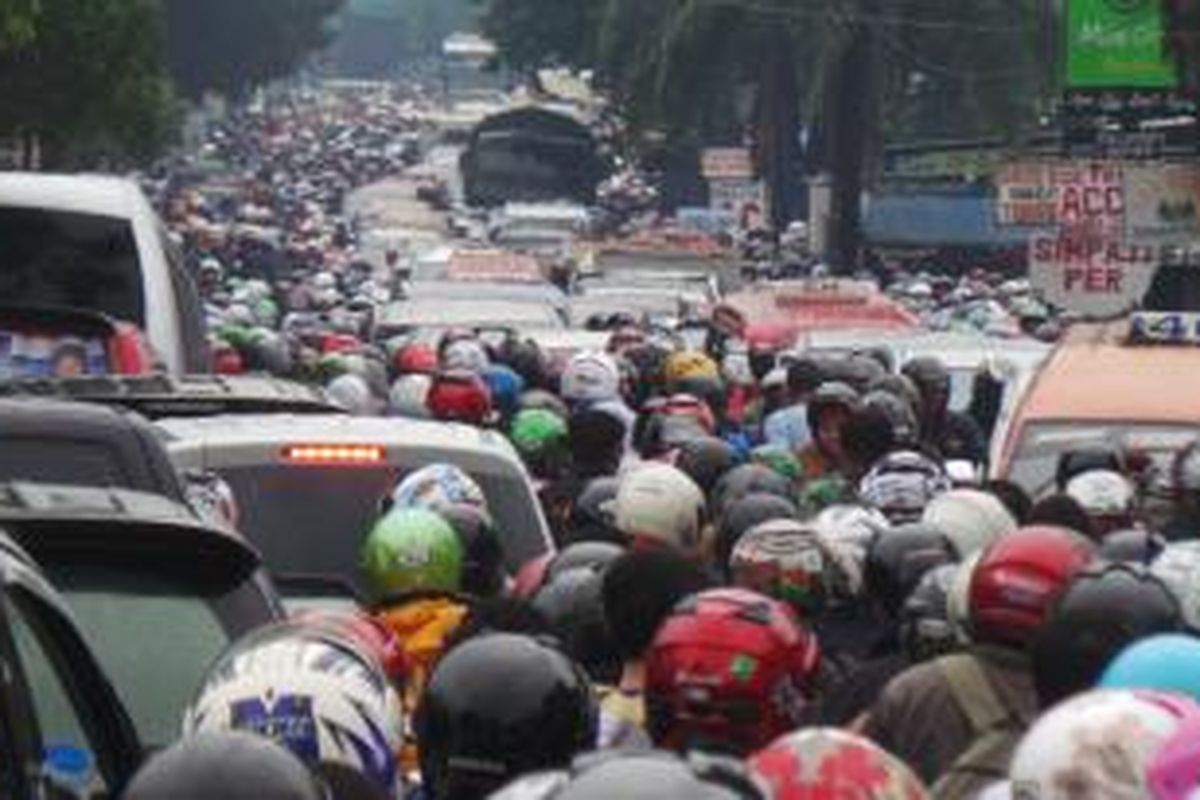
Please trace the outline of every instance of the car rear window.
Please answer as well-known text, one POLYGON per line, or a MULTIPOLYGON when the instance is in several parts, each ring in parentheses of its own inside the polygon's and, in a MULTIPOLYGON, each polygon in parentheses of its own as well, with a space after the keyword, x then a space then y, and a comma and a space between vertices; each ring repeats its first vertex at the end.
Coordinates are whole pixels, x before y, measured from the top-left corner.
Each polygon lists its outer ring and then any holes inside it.
MULTIPOLYGON (((358 569, 359 548, 368 530, 377 517, 380 501, 407 472, 400 469, 335 467, 331 468, 266 465, 249 467, 221 468, 217 470, 232 488, 238 504, 240 529, 260 550, 269 569, 280 575, 332 575, 344 578, 363 590, 358 569)), ((483 489, 496 523, 505 536, 505 560, 512 571, 546 550, 532 492, 521 478, 476 473, 473 477, 483 489)))
POLYGON ((44 482, 78 486, 99 487, 107 486, 128 487, 132 481, 122 467, 120 455, 106 445, 93 441, 45 438, 6 438, 0 446, 0 481, 17 481, 44 482))
POLYGON ((228 630, 219 610, 223 597, 175 579, 141 569, 73 563, 47 563, 43 561, 47 576, 66 598, 88 642, 131 717, 143 744, 149 747, 165 746, 178 737, 182 714, 205 676, 208 668, 235 636, 228 630))
POLYGON ((102 312, 121 320, 144 326, 144 302, 140 264, 132 227, 127 219, 98 215, 30 208, 0 207, 0 303, 7 305, 72 307, 102 312))

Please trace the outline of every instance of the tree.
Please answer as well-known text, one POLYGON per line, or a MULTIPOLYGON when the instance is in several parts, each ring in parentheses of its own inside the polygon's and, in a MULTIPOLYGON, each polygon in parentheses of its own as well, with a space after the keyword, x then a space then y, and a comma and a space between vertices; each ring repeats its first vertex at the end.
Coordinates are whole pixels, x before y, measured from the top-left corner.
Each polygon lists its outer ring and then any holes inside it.
POLYGON ((516 71, 531 72, 541 67, 562 66, 584 67, 593 64, 596 49, 595 32, 604 13, 604 0, 479 0, 482 6, 480 22, 483 33, 498 45, 501 60, 516 71))
POLYGON ((15 137, 27 143, 38 142, 44 166, 55 168, 110 166, 151 157, 163 146, 173 130, 174 108, 164 65, 161 7, 158 0, 42 0, 35 38, 0 54, 0 137, 15 137))
POLYGON ((0 7, 0 51, 26 43, 33 38, 40 9, 39 0, 6 0, 0 7))
POLYGON ((292 74, 312 53, 328 43, 330 18, 339 10, 345 0, 163 0, 166 10, 168 51, 170 71, 181 94, 196 101, 209 91, 231 97, 238 97, 271 80, 292 74))

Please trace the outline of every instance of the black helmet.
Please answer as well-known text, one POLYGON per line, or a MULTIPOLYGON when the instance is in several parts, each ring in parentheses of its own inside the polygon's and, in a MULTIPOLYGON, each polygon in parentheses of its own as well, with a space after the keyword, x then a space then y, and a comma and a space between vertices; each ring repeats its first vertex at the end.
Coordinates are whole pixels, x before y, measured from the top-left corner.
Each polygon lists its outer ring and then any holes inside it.
POLYGON ((758 464, 746 464, 735 467, 728 472, 717 482, 711 498, 712 510, 718 515, 722 514, 731 504, 752 493, 767 493, 791 500, 794 494, 791 483, 777 472, 766 466, 758 464))
POLYGON ((1129 643, 1152 634, 1180 630, 1184 624, 1179 604, 1168 587, 1141 565, 1125 563, 1109 564, 1099 563, 1086 568, 1077 575, 1055 606, 1033 642, 1033 670, 1039 703, 1045 707, 1094 686, 1109 661, 1129 643))
POLYGON ((621 543, 627 538, 616 527, 612 507, 615 501, 620 481, 617 477, 606 476, 592 479, 586 484, 574 503, 567 523, 568 533, 567 538, 573 542, 598 542, 621 543))
POLYGON ((824 382, 812 395, 807 404, 807 418, 810 429, 814 432, 818 430, 821 414, 830 408, 840 408, 852 413, 860 407, 860 397, 853 387, 843 382, 824 382))
POLYGON ((613 643, 605 622, 602 595, 603 569, 583 566, 559 572, 549 578, 532 600, 534 609, 543 615, 568 655, 584 667, 593 682, 601 684, 612 684, 619 680, 623 659, 613 643))
POLYGON ((901 374, 911 380, 916 386, 923 396, 933 393, 945 395, 949 393, 951 380, 950 372, 946 366, 940 359, 930 356, 921 356, 908 361, 901 369, 901 374))
POLYGON ((880 390, 875 390, 867 393, 862 400, 863 408, 878 411, 890 424, 896 443, 903 446, 911 446, 919 440, 919 424, 913 407, 909 401, 895 394, 880 390))
POLYGON ((1109 533, 1103 538, 1098 547, 1097 556, 1106 561, 1125 561, 1148 565, 1167 547, 1167 540, 1159 534, 1139 528, 1109 533))
POLYGON ((867 387, 867 393, 884 392, 894 395, 907 402, 911 407, 915 407, 921 400, 920 391, 913 381, 904 375, 896 374, 890 374, 879 377, 867 387))
POLYGON ((625 549, 619 545, 609 542, 589 541, 575 543, 558 552, 547 566, 543 585, 553 582, 560 574, 579 569, 600 574, 610 564, 625 553, 625 549))
POLYGON ((152 757, 133 778, 123 797, 127 800, 206 800, 217 797, 229 800, 323 800, 327 794, 307 766, 289 751, 269 739, 248 733, 230 732, 197 734, 183 739, 152 757))
POLYGON ((932 568, 925 573, 905 602, 900 614, 899 632, 901 645, 910 662, 917 664, 957 650, 959 643, 955 629, 949 613, 948 598, 962 565, 954 562, 932 568))
POLYGON ((755 784, 738 760, 694 753, 684 758, 660 751, 642 752, 601 752, 580 757, 570 772, 539 773, 520 779, 493 796, 492 800, 633 800, 762 800, 766 795, 755 784))
POLYGON ((439 513, 455 530, 463 550, 463 564, 460 588, 463 593, 477 597, 487 597, 499 595, 504 589, 506 576, 501 538, 487 514, 476 506, 460 503, 439 509, 439 513))
POLYGON ((553 646, 527 636, 493 633, 470 639, 447 652, 433 670, 415 716, 414 727, 420 746, 420 770, 424 787, 433 800, 471 800, 482 798, 515 777, 536 770, 566 767, 575 755, 594 746, 599 712, 590 682, 581 669, 553 646))
POLYGON ((794 503, 777 495, 763 492, 756 492, 745 496, 728 505, 719 523, 716 536, 716 558, 721 569, 726 569, 730 556, 739 539, 752 528, 761 523, 778 519, 798 519, 800 515, 798 509, 794 503))
POLYGON ((676 459, 675 465, 695 481, 706 495, 711 492, 719 479, 735 466, 736 460, 736 453, 732 446, 723 440, 712 436, 700 437, 683 444, 676 459))
POLYGON ((934 568, 957 560, 954 546, 945 534, 933 526, 922 524, 908 524, 880 532, 873 539, 868 549, 864 567, 864 582, 868 594, 889 616, 897 617, 905 601, 916 587, 925 573, 934 568))

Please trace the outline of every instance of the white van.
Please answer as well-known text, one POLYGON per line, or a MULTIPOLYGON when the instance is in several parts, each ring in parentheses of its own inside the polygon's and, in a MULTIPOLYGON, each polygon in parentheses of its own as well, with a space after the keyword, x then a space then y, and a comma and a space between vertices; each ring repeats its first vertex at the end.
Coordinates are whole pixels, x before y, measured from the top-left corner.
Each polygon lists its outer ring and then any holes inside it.
POLYGON ((170 241, 160 220, 136 183, 116 177, 0 172, 0 306, 66 307, 100 312, 142 328, 166 370, 177 374, 209 371, 202 304, 179 249, 170 241))

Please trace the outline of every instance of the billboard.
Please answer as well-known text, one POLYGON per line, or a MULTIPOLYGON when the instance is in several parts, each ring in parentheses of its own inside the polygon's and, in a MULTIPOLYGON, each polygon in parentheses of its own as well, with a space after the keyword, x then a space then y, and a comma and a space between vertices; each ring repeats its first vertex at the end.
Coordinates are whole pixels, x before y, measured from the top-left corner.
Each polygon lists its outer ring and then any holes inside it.
POLYGON ((1066 85, 1068 89, 1171 89, 1177 85, 1176 70, 1163 49, 1164 23, 1160 0, 1068 0, 1066 32, 1066 85))

